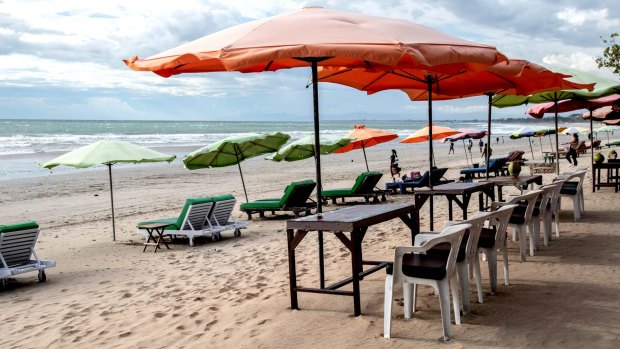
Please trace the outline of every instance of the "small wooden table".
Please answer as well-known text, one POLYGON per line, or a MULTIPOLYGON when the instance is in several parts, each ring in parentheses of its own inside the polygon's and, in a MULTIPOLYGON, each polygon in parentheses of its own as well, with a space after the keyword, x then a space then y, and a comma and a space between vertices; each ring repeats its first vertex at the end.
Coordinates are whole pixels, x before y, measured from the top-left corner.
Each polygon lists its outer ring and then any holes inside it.
POLYGON ((484 182, 493 183, 497 187, 498 197, 497 195, 499 201, 503 201, 502 196, 502 186, 513 186, 517 187, 521 191, 527 189, 530 184, 534 183, 538 185, 542 185, 542 175, 521 175, 517 177, 511 176, 505 176, 491 177, 487 179, 481 179, 480 182, 484 182))
POLYGON ((471 197, 473 193, 479 193, 479 209, 484 210, 483 198, 484 193, 494 201, 494 186, 492 183, 472 182, 455 182, 436 186, 431 189, 427 187, 415 190, 415 206, 416 208, 414 220, 415 224, 414 235, 416 235, 420 232, 419 219, 419 211, 426 201, 431 197, 430 214, 430 229, 434 230, 432 197, 437 196, 445 196, 448 200, 448 208, 449 220, 453 220, 453 201, 462 209, 463 215, 463 219, 467 220, 467 210, 471 197), (462 196, 461 200, 457 197, 462 196))
POLYGON ((170 248, 164 238, 164 234, 163 233, 166 227, 173 225, 168 223, 153 223, 149 224, 138 225, 137 228, 146 230, 149 236, 144 244, 143 252, 145 252, 148 246, 155 246, 154 253, 156 252, 158 248, 161 249, 160 244, 161 242, 165 245, 167 249, 171 249, 170 248), (157 234, 157 238, 153 237, 153 233, 157 234))
MULTIPOLYGON (((299 309, 297 296, 298 292, 322 293, 326 294, 352 296, 354 300, 354 316, 361 316, 360 287, 359 282, 365 276, 384 268, 390 262, 372 261, 366 261, 362 259, 362 242, 369 227, 376 224, 399 218, 412 230, 414 226, 412 219, 416 208, 410 204, 389 204, 376 205, 358 205, 287 221, 287 239, 289 266, 290 287, 291 309, 299 309), (351 253, 352 276, 325 287, 321 274, 320 288, 311 288, 297 286, 295 250, 307 234, 312 231, 323 232, 332 232, 351 253), (351 282, 354 290, 350 291, 337 290, 351 282), (365 265, 375 265, 367 270, 362 270, 365 265), (346 237, 345 232, 350 233, 350 238, 346 237)), ((322 267, 322 254, 319 254, 320 262, 322 267)), ((412 234, 412 244, 414 238, 412 234)))
POLYGON ((593 192, 597 189, 599 190, 603 187, 614 187, 617 193, 620 189, 620 162, 612 161, 611 162, 601 163, 594 163, 593 168, 596 174, 593 180, 593 192), (606 181, 601 181, 601 170, 606 168, 607 172, 606 181))

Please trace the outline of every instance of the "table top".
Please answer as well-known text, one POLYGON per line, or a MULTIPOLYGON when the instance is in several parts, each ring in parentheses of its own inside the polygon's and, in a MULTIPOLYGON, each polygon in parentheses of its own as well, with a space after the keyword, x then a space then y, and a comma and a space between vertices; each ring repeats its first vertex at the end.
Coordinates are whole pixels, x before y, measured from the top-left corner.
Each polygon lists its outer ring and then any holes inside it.
POLYGON ((491 177, 487 179, 481 179, 480 182, 486 182, 493 183, 497 185, 527 185, 532 183, 536 183, 542 186, 542 175, 521 175, 517 177, 511 176, 503 176, 491 177))
POLYGON ((138 225, 137 228, 140 229, 155 229, 164 228, 169 226, 173 224, 170 223, 149 223, 151 224, 146 224, 138 225))
POLYGON ((594 163, 593 166, 595 168, 609 169, 613 169, 620 168, 620 162, 617 162, 613 161, 615 162, 608 162, 598 163, 594 163))
POLYGON ((363 205, 357 205, 313 215, 303 217, 287 221, 287 229, 300 229, 310 231, 316 230, 350 232, 360 228, 366 227, 416 212, 414 204, 394 203, 383 203, 385 204, 363 205))
POLYGON ((468 194, 485 190, 490 189, 494 187, 494 183, 472 182, 454 182, 435 186, 431 189, 427 187, 418 189, 415 192, 416 195, 461 195, 468 194))

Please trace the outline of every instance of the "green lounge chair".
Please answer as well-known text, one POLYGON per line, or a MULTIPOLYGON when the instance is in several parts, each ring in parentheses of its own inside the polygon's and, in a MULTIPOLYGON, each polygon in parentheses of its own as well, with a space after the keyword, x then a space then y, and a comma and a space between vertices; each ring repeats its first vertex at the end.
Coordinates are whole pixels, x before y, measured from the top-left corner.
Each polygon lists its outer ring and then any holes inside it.
MULTIPOLYGON (((221 235, 222 227, 213 227, 208 219, 214 205, 214 200, 210 197, 204 197, 200 198, 193 198, 187 199, 179 217, 160 219, 140 223, 137 225, 143 225, 155 223, 169 223, 170 225, 164 229, 164 235, 171 235, 175 236, 180 235, 187 236, 189 240, 189 245, 194 247, 194 238, 197 236, 206 236, 210 235, 213 241, 217 241, 221 239, 221 235)), ((145 238, 148 238, 146 231, 138 230, 138 233, 143 234, 145 238)))
POLYGON ((0 288, 4 289, 7 285, 8 279, 15 275, 33 271, 38 271, 38 279, 41 283, 46 281, 45 269, 56 266, 55 261, 40 260, 34 250, 35 245, 39 235, 39 225, 33 221, 7 225, 0 225, 0 288))
POLYGON ((264 217, 264 212, 269 211, 274 215, 276 211, 293 212, 297 217, 303 211, 307 215, 311 213, 311 209, 316 207, 316 202, 308 202, 312 192, 316 186, 315 182, 311 180, 305 180, 303 181, 293 182, 286 187, 284 191, 284 195, 280 198, 276 198, 264 199, 241 204, 240 210, 246 212, 250 221, 252 213, 259 213, 259 217, 264 217))
POLYGON ((375 190, 376 186, 383 174, 381 172, 373 171, 362 173, 358 176, 352 188, 348 189, 345 188, 341 189, 323 190, 322 194, 325 204, 330 199, 335 205, 337 198, 342 198, 342 202, 344 202, 346 197, 363 197, 368 204, 371 197, 375 203, 379 201, 378 197, 381 196, 381 201, 386 201, 386 197, 387 191, 383 190, 375 190))
MULTIPOLYGON (((232 214, 233 209, 236 203, 236 200, 234 196, 230 194, 223 195, 212 197, 213 203, 213 207, 207 219, 210 223, 210 226, 222 231, 230 230, 234 230, 234 236, 238 238, 241 234, 240 229, 244 229, 249 225, 249 221, 236 221, 232 214)), ((217 235, 221 238, 221 234, 217 232, 217 235)))

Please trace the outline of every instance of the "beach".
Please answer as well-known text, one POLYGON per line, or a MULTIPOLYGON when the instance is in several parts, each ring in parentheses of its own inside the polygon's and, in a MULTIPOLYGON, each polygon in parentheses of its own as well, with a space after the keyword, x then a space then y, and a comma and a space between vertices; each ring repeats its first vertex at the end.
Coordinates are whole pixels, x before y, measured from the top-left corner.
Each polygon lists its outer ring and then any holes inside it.
MULTIPOLYGON (((383 297, 385 274, 381 271, 366 277, 361 284, 362 316, 353 317, 352 298, 302 293, 299 297, 300 310, 290 310, 285 224, 293 215, 252 221, 238 239, 225 232, 223 241, 198 240, 195 247, 189 247, 186 240, 171 244, 171 250, 142 252, 143 237, 135 233, 137 222, 178 215, 186 198, 231 193, 239 200, 233 215, 239 220, 248 219, 237 207, 244 199, 237 167, 187 171, 178 160, 170 164, 123 165, 113 170, 117 241, 112 243, 108 174, 106 169, 68 170, 61 174, 2 180, 2 222, 37 221, 42 229, 36 248, 39 258, 55 260, 58 267, 47 270, 47 283, 37 283, 35 273, 19 275, 0 296, 2 347, 11 348, 317 348, 494 347, 612 348, 620 336, 617 325, 620 313, 616 300, 620 287, 618 275, 620 234, 614 227, 618 222, 618 196, 610 187, 592 194, 589 174, 585 182, 585 211, 580 222, 573 223, 570 200, 564 200, 561 218, 561 235, 524 262, 518 262, 518 242, 509 241, 510 286, 504 286, 501 268, 498 273, 499 294, 489 295, 487 262, 481 262, 485 303, 472 303, 472 313, 462 317, 463 325, 453 325, 453 340, 443 344, 438 300, 428 286, 419 289, 418 310, 411 320, 404 321, 401 306, 394 306, 392 339, 383 338, 383 297)), ((274 164, 259 157, 242 162, 249 200, 278 196, 290 181, 315 178, 313 160, 274 164)), ((397 149, 404 173, 415 170, 423 172, 428 166, 427 146, 390 143, 367 149, 370 169, 385 173, 379 185, 391 180, 388 174, 390 149, 397 149)), ((409 229, 396 219, 371 228, 363 244, 365 259, 393 260, 393 246, 409 244, 409 229)), ((322 156, 324 189, 350 187, 357 175, 365 170, 361 151, 322 156)), ((334 236, 326 235, 325 248, 327 282, 340 279, 350 274, 350 254, 334 236)), ((300 285, 318 285, 317 239, 306 238, 297 249, 298 280, 300 285)), ((459 179, 458 169, 466 167, 462 145, 455 144, 456 155, 447 155, 449 145, 435 143, 437 166, 450 168, 446 178, 459 179)), ((521 149, 529 159, 528 140, 507 141, 492 144, 494 156, 503 156, 513 149, 521 149)), ((440 227, 447 218, 447 201, 440 199, 435 200, 435 227, 440 227)), ((387 201, 412 203, 413 195, 390 195, 387 201)), ((428 206, 422 210, 421 227, 428 227, 428 206)), ((183 153, 185 148, 158 147, 160 151, 183 153)), ((481 162, 477 144, 472 149, 475 162, 481 162)), ((589 161, 589 154, 579 157, 584 165, 589 161)), ((475 282, 470 283, 470 291, 474 300, 475 282)), ((549 183, 554 175, 544 175, 544 183, 549 183)), ((468 208, 475 213, 477 198, 468 208)), ((396 289, 397 305, 403 294, 396 289)), ((327 205, 326 211, 344 206, 327 205)), ((568 170, 566 160, 562 160, 563 170, 568 170)), ((541 157, 534 147, 537 163, 541 157)))

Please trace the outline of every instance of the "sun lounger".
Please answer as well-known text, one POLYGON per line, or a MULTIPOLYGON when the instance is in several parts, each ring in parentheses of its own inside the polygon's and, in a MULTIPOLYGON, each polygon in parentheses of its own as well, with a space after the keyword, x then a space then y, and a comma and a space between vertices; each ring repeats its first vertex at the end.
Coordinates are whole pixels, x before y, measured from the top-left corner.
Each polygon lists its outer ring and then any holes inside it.
MULTIPOLYGON (((233 216, 232 212, 236 203, 234 196, 229 194, 212 197, 213 202, 213 206, 207 220, 210 222, 210 226, 222 231, 230 230, 234 230, 234 236, 237 237, 241 235, 240 229, 244 229, 249 225, 249 221, 236 221, 233 216)), ((217 234, 221 240, 221 231, 217 233, 217 234)))
POLYGON ((46 281, 45 269, 56 266, 55 261, 44 260, 40 260, 34 250, 40 231, 37 223, 33 221, 0 226, 0 288, 4 289, 9 278, 15 275, 33 271, 38 271, 38 279, 41 283, 46 281))
POLYGON ((325 204, 330 199, 334 205, 338 198, 342 198, 342 202, 344 202, 346 197, 363 197, 367 203, 372 198, 374 203, 379 201, 379 196, 381 196, 381 201, 386 201, 386 191, 382 190, 375 190, 375 187, 383 175, 381 172, 373 171, 362 173, 358 176, 352 188, 346 188, 326 190, 321 191, 325 204))
MULTIPOLYGON (((504 165, 506 164, 508 158, 497 158, 495 159, 491 159, 489 163, 489 176, 495 176, 504 175, 505 173, 504 165)), ((464 181, 468 182, 472 181, 474 177, 480 178, 484 174, 486 174, 486 166, 483 166, 475 168, 469 168, 460 170, 460 174, 464 175, 463 180, 464 181)))
MULTIPOLYGON (((411 188, 412 190, 416 188, 427 187, 429 186, 428 181, 429 178, 427 170, 419 179, 415 180, 410 180, 393 182, 389 182, 385 184, 386 190, 392 190, 394 193, 397 189, 401 195, 407 193, 407 188, 411 188)), ((439 168, 437 169, 433 169, 432 176, 433 187, 434 186, 447 183, 452 181, 443 178, 448 169, 446 168, 439 168)))
POLYGON ((312 192, 316 186, 315 182, 311 180, 305 180, 303 181, 293 182, 286 187, 284 191, 284 195, 280 198, 276 198, 264 199, 241 204, 240 208, 243 212, 247 213, 250 220, 253 213, 259 213, 259 217, 263 218, 266 211, 271 211, 274 215, 276 211, 293 212, 297 217, 302 211, 307 215, 311 213, 311 209, 316 207, 316 202, 308 202, 312 192))
MULTIPOLYGON (((164 235, 171 235, 175 236, 179 235, 188 237, 190 246, 194 246, 194 238, 197 236, 211 236, 213 241, 218 241, 221 237, 220 233, 224 229, 221 227, 213 227, 207 218, 211 213, 214 203, 213 198, 209 197, 203 197, 201 198, 193 198, 187 199, 185 204, 179 216, 172 218, 159 219, 140 223, 137 225, 146 225, 154 223, 168 223, 171 225, 164 229, 164 235)), ((146 231, 137 230, 147 238, 148 238, 146 231)))
POLYGON ((613 141, 615 142, 606 143, 605 146, 610 147, 614 146, 618 146, 620 145, 620 141, 613 141))

